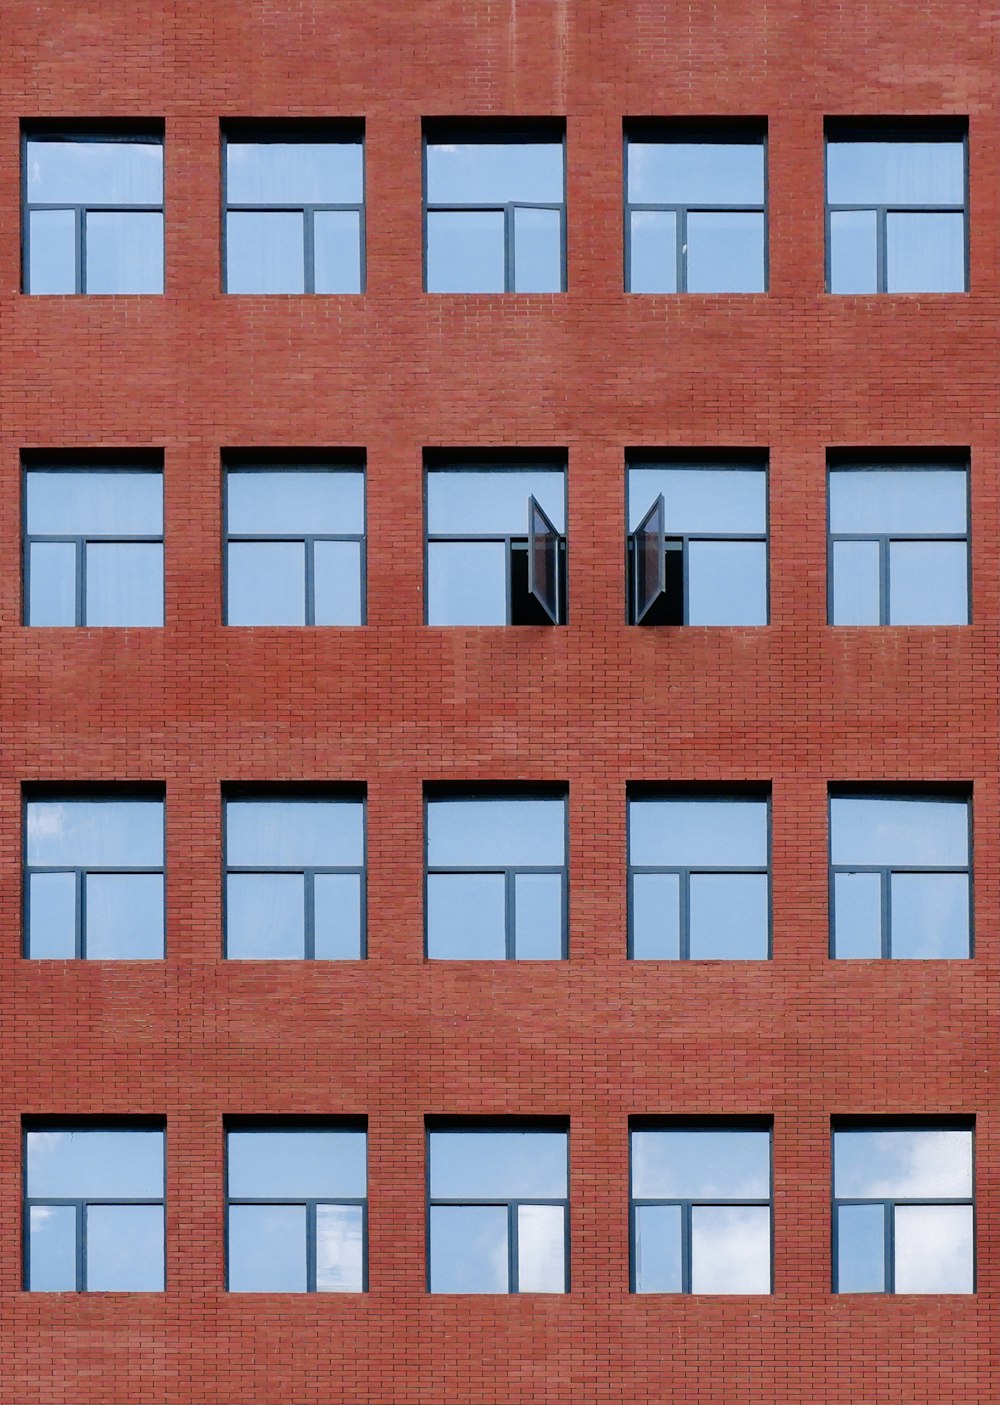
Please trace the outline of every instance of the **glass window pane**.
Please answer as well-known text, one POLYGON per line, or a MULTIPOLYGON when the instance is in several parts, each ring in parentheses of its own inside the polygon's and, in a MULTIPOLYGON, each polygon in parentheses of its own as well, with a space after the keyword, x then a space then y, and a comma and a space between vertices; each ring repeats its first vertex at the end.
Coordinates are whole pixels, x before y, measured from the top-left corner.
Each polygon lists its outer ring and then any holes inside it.
POLYGON ((475 143, 426 144, 427 198, 429 204, 480 204, 518 202, 533 204, 561 203, 563 199, 563 146, 557 142, 475 143))
POLYGON ((228 800, 226 807, 226 831, 227 861, 230 865, 262 868, 347 866, 360 867, 363 861, 364 804, 361 800, 275 800, 228 800))
POLYGON ((568 1140, 565 1131, 432 1131, 429 1136, 430 1188, 432 1198, 457 1199, 555 1199, 566 1197, 568 1176, 567 1152, 568 1140))
POLYGON ((694 1206, 692 1210, 691 1280, 693 1293, 730 1294, 769 1294, 771 1290, 771 1255, 770 1210, 766 1207, 694 1206))
POLYGON ((309 1129, 231 1131, 228 1135, 228 1193, 232 1199, 306 1199, 363 1198, 366 1193, 366 1133, 360 1130, 309 1129))
POLYGON ((635 1291, 639 1293, 677 1293, 682 1291, 681 1207, 676 1205, 650 1206, 636 1206, 634 1213, 635 1235, 635 1291))
POLYGON ((434 625, 505 625, 507 621, 507 550, 502 542, 429 542, 428 547, 428 623, 434 625))
POLYGON ((881 580, 880 567, 880 549, 878 541, 836 541, 831 544, 832 556, 832 592, 831 622, 836 625, 878 625, 880 621, 881 580))
POLYGON ((834 944, 833 955, 837 958, 876 959, 882 956, 882 879, 879 873, 848 873, 834 874, 834 944))
POLYGON ((561 959, 563 952, 563 891, 562 876, 557 874, 517 874, 514 881, 514 905, 515 911, 514 956, 519 959, 561 959))
POLYGON ((655 211, 644 210, 629 212, 629 276, 628 291, 639 293, 675 293, 677 289, 676 246, 676 214, 672 211, 655 211))
POLYGON ((295 294, 304 292, 304 217, 301 213, 274 211, 261 212, 229 211, 226 217, 226 291, 231 294, 295 294))
POLYGON ((891 293, 929 292, 948 293, 965 291, 965 216, 960 213, 889 213, 886 219, 887 290, 891 293))
POLYGON ((231 542, 227 551, 227 624, 234 625, 302 626, 305 622, 305 548, 302 542, 231 542))
POLYGON ((969 900, 969 880, 967 874, 892 874, 891 879, 891 953, 894 958, 915 959, 965 958, 970 955, 969 900))
POLYGON ((428 859, 430 866, 562 866, 565 850, 565 802, 558 798, 522 798, 434 800, 427 804, 428 859))
POLYGON ((161 203, 163 195, 163 148, 161 142, 67 139, 32 139, 27 142, 26 162, 28 198, 30 202, 47 203, 127 205, 161 203))
POLYGON ((632 800, 629 804, 629 852, 632 865, 656 867, 766 867, 768 860, 767 803, 764 799, 732 800, 663 799, 659 800, 632 800))
POLYGON ((627 150, 628 174, 628 201, 637 203, 692 204, 762 204, 764 199, 764 150, 762 142, 646 142, 629 140, 627 150))
POLYGON ((307 1288, 306 1255, 306 1207, 299 1205, 230 1205, 228 1224, 228 1291, 233 1292, 305 1292, 307 1288))
POLYGON ((836 1291, 842 1293, 885 1292, 885 1213, 883 1205, 850 1205, 837 1208, 837 1262, 836 1291))
POLYGON ((506 1206, 435 1206, 430 1207, 430 1292, 435 1293, 509 1293, 508 1211, 506 1206))
POLYGON ((559 292, 562 288, 562 224, 561 211, 519 208, 514 210, 514 290, 518 292, 559 292))
POLYGON ((361 876, 352 874, 317 874, 314 879, 314 939, 316 959, 325 960, 358 959, 362 956, 362 923, 361 876))
POLYGON ((427 878, 427 950, 429 958, 450 959, 502 960, 506 957, 505 877, 501 874, 432 874, 427 878))
POLYGON ((561 1206, 537 1205, 519 1205, 517 1209, 517 1287, 519 1292, 562 1293, 566 1291, 565 1236, 565 1209, 561 1206))
POLYGON ((687 292, 692 293, 752 293, 765 291, 764 257, 764 213, 745 212, 691 211, 687 218, 687 292))
POLYGON ((972 1197, 972 1133, 967 1130, 840 1130, 834 1133, 834 1193, 839 1198, 868 1198, 875 1199, 972 1197))
POLYGON ((85 623, 89 626, 163 626, 164 617, 163 546, 158 543, 91 543, 85 547, 85 623))
POLYGON ((766 472, 762 469, 753 469, 644 467, 630 469, 628 477, 630 530, 634 531, 656 496, 663 494, 667 533, 766 535, 766 472))
POLYGON ((533 496, 559 532, 565 531, 565 474, 557 470, 486 470, 478 471, 432 471, 427 474, 427 502, 429 535, 503 535, 526 536, 528 529, 529 498, 533 496))
POLYGON ((226 956, 230 959, 303 959, 305 950, 305 923, 304 878, 299 874, 228 874, 226 891, 226 956))
POLYGON ((227 199, 229 203, 253 205, 361 204, 363 196, 363 146, 360 141, 284 142, 245 142, 226 140, 227 199))
POLYGON ((361 217, 358 211, 315 211, 313 218, 314 258, 314 289, 317 294, 355 294, 361 292, 361 217))
POLYGON ((427 213, 426 288, 428 292, 500 293, 504 291, 506 282, 505 217, 502 211, 432 211, 427 213))
POLYGON ((161 1205, 91 1205, 86 1208, 86 1287, 87 1291, 158 1292, 164 1290, 164 1211, 161 1205))
POLYGON ((76 624, 77 571, 77 547, 71 543, 34 542, 29 545, 28 621, 31 626, 72 626, 76 624))
POLYGON ((361 1206, 318 1205, 316 1212, 316 1291, 347 1292, 361 1292, 363 1288, 363 1212, 361 1206))
POLYGON ((717 542, 691 541, 688 550, 688 624, 695 625, 757 626, 767 624, 767 556, 765 542, 717 542))
POLYGON ((33 294, 74 294, 77 290, 76 216, 74 210, 32 210, 28 216, 28 291, 33 294))
POLYGON ((98 800, 74 800, 30 801, 27 806, 27 862, 29 866, 160 867, 163 862, 163 801, 137 799, 124 801, 98 800))
POLYGON ((164 882, 162 874, 87 874, 85 880, 85 955, 91 959, 156 959, 164 956, 164 882))
POLYGON ((862 534, 947 534, 964 535, 967 529, 967 472, 961 469, 844 470, 831 472, 829 481, 830 497, 830 526, 833 533, 862 534))
POLYGON ((895 1292, 900 1293, 973 1293, 973 1210, 971 1205, 961 1206, 899 1206, 895 1207, 894 1244, 895 1292))
POLYGON ((162 1198, 164 1189, 164 1135, 162 1131, 106 1130, 40 1130, 26 1133, 27 1192, 28 1198, 162 1198))
POLYGON ((969 841, 967 801, 959 799, 914 799, 834 797, 831 801, 831 834, 832 862, 837 865, 878 865, 908 867, 967 866, 969 841))
POLYGON ((875 210, 852 210, 848 211, 831 211, 829 218, 829 288, 831 293, 852 294, 876 293, 878 286, 877 216, 875 210))
POLYGON ((829 201, 834 204, 888 204, 917 205, 964 204, 965 170, 964 145, 961 141, 888 141, 861 140, 857 141, 830 141, 827 145, 827 180, 829 201))
POLYGON ((29 875, 29 912, 28 955, 33 958, 69 959, 76 956, 77 881, 74 873, 35 873, 29 875))
POLYGON ((896 542, 889 544, 889 623, 897 625, 962 625, 968 623, 968 549, 965 542, 896 542))
POLYGON ((637 1199, 768 1199, 770 1195, 770 1135, 767 1131, 744 1130, 686 1130, 647 1130, 632 1132, 632 1196, 637 1199))
POLYGON ((85 215, 86 292, 90 294, 159 294, 163 292, 164 271, 163 216, 160 212, 90 212, 85 215))
POLYGON ((690 959, 768 959, 768 884, 766 874, 692 874, 690 881, 690 959))
POLYGON ((316 625, 329 626, 355 626, 362 624, 361 581, 361 543, 317 541, 314 545, 314 612, 316 625))
POLYGON ((338 469, 301 471, 289 470, 231 470, 226 473, 227 529, 230 534, 258 536, 326 534, 364 534, 364 473, 360 470, 338 469))
POLYGON ((680 959, 680 877, 675 874, 637 874, 632 878, 632 954, 634 959, 680 959))
POLYGON ((104 536, 160 536, 163 529, 163 476, 161 472, 117 471, 55 471, 33 470, 25 474, 27 529, 29 534, 99 537, 104 536))
POLYGON ((73 1291, 77 1288, 76 1273, 76 1208, 72 1206, 31 1206, 29 1213, 28 1285, 29 1291, 73 1291))

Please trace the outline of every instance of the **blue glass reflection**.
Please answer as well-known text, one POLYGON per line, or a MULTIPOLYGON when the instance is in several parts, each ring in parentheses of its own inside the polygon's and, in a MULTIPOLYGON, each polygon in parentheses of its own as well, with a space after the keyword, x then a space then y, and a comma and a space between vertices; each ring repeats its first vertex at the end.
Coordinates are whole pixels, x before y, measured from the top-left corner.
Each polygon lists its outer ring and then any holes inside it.
POLYGON ((147 800, 39 800, 28 802, 26 818, 27 860, 29 866, 130 867, 161 867, 163 862, 163 802, 147 800))
POLYGON ((366 1195, 366 1135, 362 1130, 271 1130, 231 1131, 228 1135, 228 1193, 232 1199, 360 1199, 366 1195))
POLYGON ((162 1205, 89 1205, 86 1209, 86 1290, 93 1291, 136 1292, 158 1292, 164 1289, 164 1211, 162 1205))
POLYGON ((39 1130, 26 1133, 27 1194, 31 1198, 122 1198, 145 1199, 162 1198, 164 1187, 164 1135, 162 1131, 96 1130, 39 1130))
POLYGON ((764 150, 762 142, 649 142, 629 140, 627 154, 628 178, 628 202, 635 203, 686 205, 759 205, 764 203, 764 150))
POLYGON ((770 1136, 766 1131, 742 1130, 664 1130, 633 1131, 632 1136, 632 1195, 637 1199, 768 1200, 771 1193, 770 1136))
POLYGON ((831 801, 831 852, 834 865, 877 865, 911 867, 967 866, 968 861, 968 804, 962 799, 833 797, 831 801))
POLYGON ((520 203, 533 204, 560 204, 563 199, 563 148, 561 143, 511 141, 502 143, 428 143, 426 147, 427 198, 428 204, 459 205, 520 203))
POLYGON ((752 799, 744 800, 654 799, 629 801, 630 862, 635 866, 664 867, 767 867, 767 801, 752 799))
POLYGON ((429 1133, 430 1189, 432 1198, 457 1199, 558 1199, 567 1196, 568 1166, 568 1140, 566 1132, 524 1131, 486 1131, 464 1130, 455 1132, 437 1131, 429 1133))
POLYGON ((430 1244, 430 1292, 435 1293, 481 1294, 509 1292, 508 1233, 508 1210, 501 1206, 434 1206, 430 1210, 429 1224, 430 1244))

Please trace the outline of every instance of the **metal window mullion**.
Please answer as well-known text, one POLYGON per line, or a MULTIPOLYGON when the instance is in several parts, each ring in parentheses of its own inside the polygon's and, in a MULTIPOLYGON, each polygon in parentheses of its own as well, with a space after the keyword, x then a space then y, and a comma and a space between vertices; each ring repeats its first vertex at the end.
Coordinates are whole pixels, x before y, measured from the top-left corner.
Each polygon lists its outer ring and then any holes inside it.
POLYGON ((687 292, 687 208, 679 205, 676 211, 675 285, 678 292, 687 292))
POLYGON ((77 959, 86 959, 86 870, 78 868, 73 870, 76 884, 75 899, 75 954, 77 959))
POLYGON ((515 1294, 519 1292, 518 1223, 518 1202, 510 1201, 507 1206, 508 1210, 508 1291, 515 1294))
POLYGON ((690 869, 682 869, 678 871, 679 885, 679 960, 690 960, 690 881, 691 873, 690 869))
POLYGON ((79 205, 74 207, 75 217, 76 249, 76 293, 86 293, 85 269, 86 265, 86 223, 84 207, 79 205))
POLYGON ((892 955, 891 946, 891 923, 892 919, 891 902, 891 884, 892 870, 887 868, 879 871, 881 887, 880 898, 882 930, 881 939, 881 955, 883 959, 890 959, 892 955))
POLYGON ((516 292, 515 281, 516 276, 514 243, 515 239, 515 221, 514 216, 515 206, 513 202, 507 202, 503 207, 504 215, 505 265, 505 292, 516 292))
POLYGON ((303 240, 304 270, 303 293, 312 295, 315 291, 315 277, 314 260, 315 250, 314 227, 314 209, 307 206, 302 208, 303 224, 303 240))
POLYGON ((310 1293, 316 1293, 317 1265, 317 1204, 315 1200, 309 1200, 305 1202, 306 1218, 306 1291, 310 1293))
POLYGON ((304 912, 303 959, 308 960, 315 960, 315 868, 306 868, 303 872, 304 896, 304 912))
POLYGON ((681 545, 682 567, 682 578, 683 610, 682 619, 685 626, 689 625, 690 601, 689 576, 689 542, 690 538, 685 534, 680 537, 681 545))
POLYGON ((315 539, 308 535, 303 539, 305 572, 304 587, 305 597, 304 620, 306 626, 315 625, 315 577, 314 554, 315 539))
POLYGON ((890 624, 890 583, 889 549, 890 539, 887 534, 882 534, 877 537, 879 548, 879 581, 880 599, 879 622, 881 626, 890 624))
POLYGON ((87 1262, 86 1239, 87 1224, 86 1217, 86 1201, 76 1201, 76 1274, 77 1292, 83 1292, 87 1290, 87 1262))
POLYGON ((887 292, 887 208, 883 205, 876 208, 877 231, 877 291, 882 293, 887 292))
POLYGON ((85 626, 87 622, 86 613, 87 565, 86 539, 82 537, 75 538, 76 546, 76 621, 78 626, 85 626))
POLYGON ((883 1201, 884 1235, 884 1274, 885 1292, 894 1294, 896 1290, 895 1285, 895 1219, 896 1201, 883 1201))
POLYGON ((504 871, 505 929, 505 944, 506 960, 512 960, 516 958, 516 871, 508 866, 504 871))
POLYGON ((692 1220, 692 1203, 688 1201, 680 1204, 682 1225, 681 1240, 681 1292, 688 1294, 692 1294, 692 1239, 693 1235, 692 1220))

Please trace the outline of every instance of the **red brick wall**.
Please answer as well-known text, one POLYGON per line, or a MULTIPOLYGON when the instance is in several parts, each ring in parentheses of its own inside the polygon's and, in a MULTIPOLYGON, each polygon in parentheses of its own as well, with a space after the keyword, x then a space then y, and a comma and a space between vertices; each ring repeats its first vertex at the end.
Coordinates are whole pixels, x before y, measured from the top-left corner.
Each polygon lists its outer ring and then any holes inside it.
POLYGON ((976 1405, 997 1399, 1000 1194, 998 1127, 1000 456, 1000 25, 984 1, 796 0, 217 0, 4 0, 0 29, 0 1405, 976 1405), (624 957, 625 784, 631 779, 772 781, 775 958, 767 964, 629 964, 624 957), (220 958, 220 783, 305 778, 368 783, 370 958, 362 964, 225 964, 220 958), (422 954, 422 784, 448 778, 569 782, 572 958, 561 964, 426 964, 422 954), (966 1297, 836 1298, 829 1291, 829 1117, 905 1111, 977 1116, 978 1294, 966 1297), (626 1122, 630 1114, 750 1112, 774 1115, 775 1294, 766 1299, 628 1295, 626 1122), (228 1297, 222 1290, 222 1118, 247 1112, 367 1114, 370 1152, 370 1290, 364 1297, 228 1297), (772 625, 759 630, 634 630, 623 625, 623 514, 625 446, 754 446, 770 450, 772 625), (335 444, 368 450, 368 628, 227 630, 220 625, 220 448, 335 444), (426 445, 568 448, 571 624, 561 630, 431 630, 422 625, 422 451, 426 445), (826 783, 867 780, 967 781, 974 786, 976 957, 967 963, 831 963, 827 953, 826 783), (31 963, 20 958, 20 786, 24 781, 163 780, 167 793, 169 953, 164 964, 31 963), (621 119, 648 114, 767 116, 770 142, 770 294, 740 297, 626 297, 621 290, 621 119), (832 630, 825 621, 825 457, 828 446, 970 446, 974 623, 967 629, 832 630), (424 1115, 505 1112, 570 1118, 572 1290, 568 1297, 434 1298, 424 1293, 424 1115), (346 115, 366 118, 369 289, 364 297, 223 297, 219 292, 219 118, 250 116, 346 115), (823 294, 823 115, 963 114, 970 118, 971 294, 835 299, 823 294), (162 1295, 30 1295, 20 1291, 20 1119, 24 1114, 161 1113, 168 1126, 168 1290, 162 1295), (167 294, 149 298, 33 298, 19 295, 18 122, 26 117, 162 116, 166 124, 167 294), (164 630, 28 630, 20 625, 18 456, 23 448, 162 447, 165 463, 167 622, 164 630), (429 297, 421 294, 420 117, 564 114, 568 133, 569 292, 563 296, 429 297))

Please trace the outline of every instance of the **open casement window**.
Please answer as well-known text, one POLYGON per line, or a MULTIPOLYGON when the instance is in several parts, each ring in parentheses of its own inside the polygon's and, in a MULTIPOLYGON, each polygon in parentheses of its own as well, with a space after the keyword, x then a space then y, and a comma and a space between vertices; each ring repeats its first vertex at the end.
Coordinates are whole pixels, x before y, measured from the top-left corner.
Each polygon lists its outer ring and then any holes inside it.
POLYGON ((561 578, 561 555, 559 534, 534 497, 530 496, 528 507, 529 524, 528 529, 528 593, 542 608, 552 623, 560 623, 561 578))
POLYGON ((638 624, 647 622, 647 616, 662 602, 666 609, 666 550, 664 497, 660 494, 630 538, 631 580, 634 622, 638 624))

